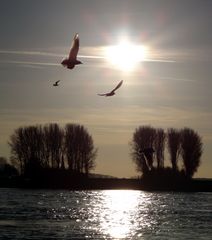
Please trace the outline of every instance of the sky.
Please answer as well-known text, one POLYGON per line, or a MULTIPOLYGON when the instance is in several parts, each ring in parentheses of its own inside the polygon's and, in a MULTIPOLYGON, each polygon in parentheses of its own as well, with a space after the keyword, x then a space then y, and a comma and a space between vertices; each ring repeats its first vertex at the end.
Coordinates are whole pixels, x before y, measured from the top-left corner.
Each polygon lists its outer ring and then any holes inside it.
POLYGON ((212 97, 211 91, 212 87, 212 33, 211 22, 212 0, 186 0, 182 1, 166 0, 74 0, 21 0, 17 1, 9 0, 0 0, 0 155, 9 158, 10 150, 8 143, 10 136, 17 127, 39 124, 57 123, 63 126, 67 123, 75 123, 84 125, 92 136, 95 145, 98 149, 95 172, 120 177, 133 177, 138 175, 130 154, 130 144, 135 129, 140 126, 149 125, 153 127, 166 129, 171 127, 179 129, 186 127, 194 129, 202 137, 203 149, 201 164, 195 177, 212 178, 212 109, 211 105, 212 97), (67 57, 75 33, 79 34, 80 41, 79 58, 83 63, 72 70, 66 69, 60 64, 63 58, 67 57), (96 94, 112 90, 118 83, 123 79, 123 84, 113 97, 101 97, 96 94), (60 87, 53 87, 52 83, 60 79, 60 87))

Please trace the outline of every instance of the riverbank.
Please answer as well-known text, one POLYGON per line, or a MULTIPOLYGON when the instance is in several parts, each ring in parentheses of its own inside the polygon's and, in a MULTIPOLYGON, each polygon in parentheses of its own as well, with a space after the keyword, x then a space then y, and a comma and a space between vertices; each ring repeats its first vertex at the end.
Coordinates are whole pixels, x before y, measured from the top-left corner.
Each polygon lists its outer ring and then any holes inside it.
POLYGON ((51 181, 42 179, 36 180, 24 179, 19 177, 15 177, 17 178, 0 179, 0 187, 17 188, 43 189, 58 189, 81 190, 95 190, 118 189, 126 189, 152 191, 173 191, 196 192, 212 192, 212 179, 195 179, 189 180, 167 181, 156 181, 148 179, 148 181, 144 179, 138 179, 116 178, 94 178, 70 179, 66 179, 66 181, 62 181, 57 179, 52 179, 51 181))

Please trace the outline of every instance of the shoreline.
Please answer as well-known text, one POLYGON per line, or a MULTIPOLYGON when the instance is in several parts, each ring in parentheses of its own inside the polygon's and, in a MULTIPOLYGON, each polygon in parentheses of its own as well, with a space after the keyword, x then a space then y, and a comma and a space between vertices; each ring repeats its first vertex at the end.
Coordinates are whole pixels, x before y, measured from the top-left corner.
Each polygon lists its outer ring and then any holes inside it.
POLYGON ((0 188, 9 188, 32 189, 55 189, 78 190, 130 190, 153 191, 166 191, 189 192, 212 192, 212 179, 193 179, 185 181, 185 180, 176 182, 170 181, 162 182, 164 181, 159 181, 139 179, 117 178, 95 178, 77 179, 70 181, 65 182, 57 181, 59 182, 47 181, 33 181, 28 179, 14 178, 9 179, 0 179, 0 188))

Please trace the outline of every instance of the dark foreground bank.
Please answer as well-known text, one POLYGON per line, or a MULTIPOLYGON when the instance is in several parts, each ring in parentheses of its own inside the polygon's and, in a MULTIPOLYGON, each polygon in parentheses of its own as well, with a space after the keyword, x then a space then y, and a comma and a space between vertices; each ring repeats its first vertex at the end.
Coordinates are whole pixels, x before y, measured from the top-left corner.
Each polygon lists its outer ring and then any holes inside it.
POLYGON ((158 191, 177 191, 200 192, 212 192, 212 179, 198 179, 171 181, 167 180, 163 181, 156 181, 149 179, 144 179, 108 178, 82 178, 56 179, 52 179, 51 181, 43 179, 30 180, 30 179, 19 177, 12 178, 0 178, 0 187, 19 188, 36 188, 59 189, 82 190, 93 190, 116 189, 130 189, 135 190, 158 191))

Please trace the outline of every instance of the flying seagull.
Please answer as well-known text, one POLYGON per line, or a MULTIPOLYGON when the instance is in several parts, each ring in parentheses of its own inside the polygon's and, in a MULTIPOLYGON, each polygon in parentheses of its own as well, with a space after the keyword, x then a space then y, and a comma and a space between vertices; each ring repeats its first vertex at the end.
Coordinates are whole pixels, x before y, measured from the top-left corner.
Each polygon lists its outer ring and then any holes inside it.
POLYGON ((105 96, 106 97, 115 95, 115 91, 122 85, 123 81, 122 79, 117 86, 110 92, 103 94, 97 94, 100 96, 105 96))
POLYGON ((82 64, 82 62, 78 60, 77 61, 77 56, 79 49, 79 38, 78 34, 75 34, 74 38, 73 39, 71 48, 69 54, 68 58, 65 58, 61 63, 63 66, 69 68, 67 69, 72 69, 76 66, 74 65, 82 64))
POLYGON ((54 86, 59 86, 59 84, 60 80, 56 81, 53 85, 54 86))

